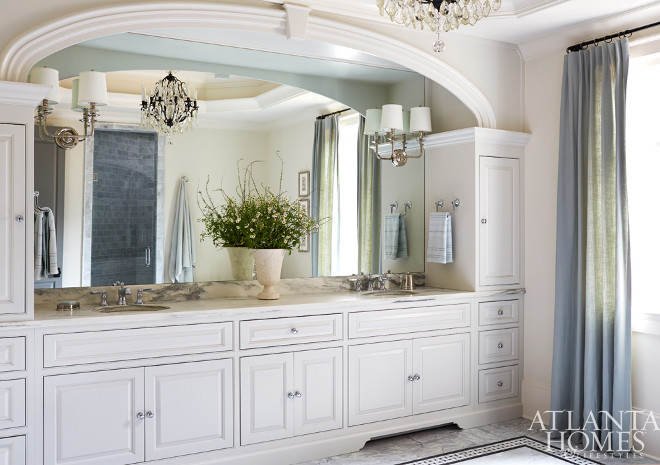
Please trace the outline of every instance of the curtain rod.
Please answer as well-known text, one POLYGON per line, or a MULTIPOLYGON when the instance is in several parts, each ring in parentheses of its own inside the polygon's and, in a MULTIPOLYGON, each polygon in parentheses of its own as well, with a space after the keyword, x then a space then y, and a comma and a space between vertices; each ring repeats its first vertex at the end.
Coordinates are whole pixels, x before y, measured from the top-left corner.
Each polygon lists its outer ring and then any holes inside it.
POLYGON ((320 120, 330 116, 334 116, 342 113, 348 111, 353 110, 350 108, 346 108, 344 109, 330 113, 321 115, 316 118, 318 120, 320 120))
POLYGON ((620 32, 615 34, 612 34, 576 44, 567 48, 566 53, 579 51, 585 49, 590 45, 595 45, 601 42, 608 42, 615 38, 624 37, 630 37, 633 33, 660 25, 660 21, 653 23, 620 32))

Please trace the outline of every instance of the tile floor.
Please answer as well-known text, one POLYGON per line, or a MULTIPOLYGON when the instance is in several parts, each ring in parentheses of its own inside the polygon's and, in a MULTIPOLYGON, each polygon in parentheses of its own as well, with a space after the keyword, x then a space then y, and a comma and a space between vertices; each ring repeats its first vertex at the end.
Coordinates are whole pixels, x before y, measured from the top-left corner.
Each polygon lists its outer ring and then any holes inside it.
MULTIPOLYGON (((521 436, 525 436, 542 441, 546 440, 546 433, 537 429, 530 431, 531 420, 522 418, 464 430, 452 425, 371 441, 360 451, 303 463, 297 465, 394 465, 417 459, 521 436)), ((594 460, 607 465, 628 465, 657 464, 658 462, 637 456, 626 458, 606 458, 593 456, 594 460)))

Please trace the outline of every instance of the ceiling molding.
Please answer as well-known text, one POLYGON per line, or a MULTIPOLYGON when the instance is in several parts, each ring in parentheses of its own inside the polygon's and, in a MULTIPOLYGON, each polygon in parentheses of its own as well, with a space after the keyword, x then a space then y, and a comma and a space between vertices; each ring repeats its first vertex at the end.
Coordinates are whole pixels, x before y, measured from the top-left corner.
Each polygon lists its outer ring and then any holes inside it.
MULTIPOLYGON (((95 9, 67 16, 47 23, 16 38, 0 55, 0 79, 12 81, 25 81, 29 70, 40 60, 57 51, 84 41, 106 35, 158 27, 164 28, 198 27, 249 30, 282 35, 286 35, 286 13, 280 8, 276 9, 242 5, 180 2, 120 5, 95 9)), ((456 69, 438 59, 431 53, 401 41, 390 35, 347 24, 338 20, 311 16, 307 26, 307 38, 352 48, 397 62, 433 80, 448 89, 473 112, 480 126, 494 128, 497 122, 492 107, 482 92, 456 69)))
POLYGON ((483 128, 468 128, 435 134, 425 137, 424 144, 426 148, 461 144, 468 143, 483 143, 499 145, 514 146, 525 147, 530 139, 531 134, 512 131, 483 128))

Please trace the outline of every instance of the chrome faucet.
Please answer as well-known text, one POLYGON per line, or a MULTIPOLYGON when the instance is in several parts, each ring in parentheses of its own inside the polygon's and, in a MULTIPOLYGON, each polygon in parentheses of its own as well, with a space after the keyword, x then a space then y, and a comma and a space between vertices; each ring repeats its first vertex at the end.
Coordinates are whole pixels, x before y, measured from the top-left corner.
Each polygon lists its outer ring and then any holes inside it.
POLYGON ((142 305, 144 304, 143 297, 143 292, 151 292, 155 290, 151 288, 139 288, 137 294, 136 301, 136 305, 142 305))
POLYGON ((385 281, 394 281, 392 278, 386 275, 374 274, 368 274, 368 280, 367 291, 373 291, 376 289, 383 291, 387 291, 385 281))
POLYGON ((107 293, 105 289, 104 290, 96 291, 90 291, 90 294, 94 295, 97 294, 101 294, 101 302, 100 306, 104 307, 108 306, 107 297, 107 293))
POLYGON ((119 286, 118 295, 118 300, 117 305, 123 306, 127 305, 126 300, 126 296, 132 294, 131 289, 127 287, 124 287, 124 283, 119 281, 117 281, 112 285, 115 286, 119 286))

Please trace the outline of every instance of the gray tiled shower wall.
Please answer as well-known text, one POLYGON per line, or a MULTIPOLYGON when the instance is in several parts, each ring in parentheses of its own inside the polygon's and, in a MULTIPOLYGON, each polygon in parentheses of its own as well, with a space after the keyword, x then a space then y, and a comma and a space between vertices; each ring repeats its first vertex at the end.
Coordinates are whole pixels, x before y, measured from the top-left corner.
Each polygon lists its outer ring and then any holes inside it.
POLYGON ((156 133, 99 130, 94 133, 94 172, 98 179, 93 184, 91 264, 91 286, 107 286, 118 280, 134 284, 153 283, 156 253, 157 161, 158 141, 156 133), (147 247, 151 248, 152 265, 147 265, 144 252, 147 247))

